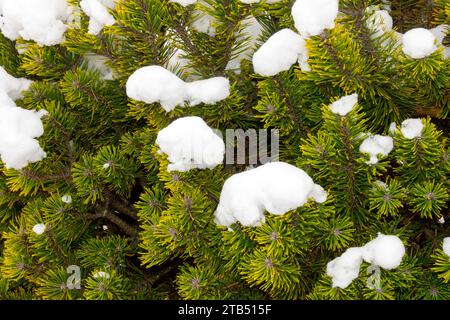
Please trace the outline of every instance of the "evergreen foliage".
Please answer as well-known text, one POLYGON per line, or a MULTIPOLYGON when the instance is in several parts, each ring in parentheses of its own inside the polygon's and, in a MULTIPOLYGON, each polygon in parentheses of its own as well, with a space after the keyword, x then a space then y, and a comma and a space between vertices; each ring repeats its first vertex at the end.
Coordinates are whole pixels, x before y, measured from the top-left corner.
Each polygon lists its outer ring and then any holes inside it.
MULTIPOLYGON (((247 5, 237 0, 205 0, 187 7, 164 0, 118 0, 115 10, 109 10, 116 22, 95 36, 87 33, 89 17, 80 12, 81 28, 68 28, 63 44, 48 47, 20 39, 14 42, 0 34, 0 63, 10 75, 34 80, 31 86, 16 103, 24 109, 49 111, 43 119, 45 134, 38 139, 48 157, 21 170, 7 169, 0 161, 0 299, 439 299, 450 300, 450 257, 442 251, 442 239, 449 236, 450 156, 449 132, 450 59, 444 59, 442 49, 423 59, 410 59, 393 40, 392 32, 375 38, 367 25, 367 6, 384 4, 378 0, 342 0, 335 28, 307 40, 311 72, 302 72, 297 65, 272 77, 261 77, 253 72, 251 61, 242 60, 239 74, 226 66, 250 45, 249 37, 242 33, 247 16, 254 15, 264 28, 258 47, 273 33, 285 27, 295 30, 290 10, 294 0, 247 5), (211 170, 167 171, 168 160, 155 143, 157 133, 177 118, 194 115, 202 117, 213 129, 279 129, 281 160, 300 167, 329 192, 326 203, 309 203, 282 216, 266 215, 266 222, 260 227, 233 226, 233 231, 217 226, 213 218, 225 179, 246 169, 246 165, 220 165, 211 170), (188 65, 173 69, 183 80, 223 76, 231 81, 231 96, 213 105, 201 105, 165 112, 158 103, 147 104, 129 99, 125 91, 126 80, 136 69, 150 65, 167 66, 172 56, 180 48, 188 65), (350 247, 360 246, 376 237, 378 233, 397 235, 406 246, 406 254, 399 268, 381 271, 382 290, 367 287, 369 264, 364 262, 359 276, 347 289, 333 288, 325 265, 350 247), (369 133, 393 136, 394 150, 375 164, 368 164, 368 155, 358 149, 369 133), (344 117, 333 113, 328 106, 340 97, 357 92, 360 103, 344 117), (424 128, 421 136, 409 140, 400 133, 402 120, 421 117, 424 128), (194 30, 192 23, 205 13, 214 18, 215 36, 194 30), (115 76, 110 80, 88 62, 91 55, 102 55, 115 76), (81 288, 68 288, 69 265, 81 267, 81 288), (43 223, 47 227, 42 235, 32 232, 33 226, 43 223), (73 201, 63 201, 65 195, 70 195, 73 201)), ((404 32, 415 27, 431 28, 450 21, 450 1, 392 1, 392 13, 397 31, 404 32)))

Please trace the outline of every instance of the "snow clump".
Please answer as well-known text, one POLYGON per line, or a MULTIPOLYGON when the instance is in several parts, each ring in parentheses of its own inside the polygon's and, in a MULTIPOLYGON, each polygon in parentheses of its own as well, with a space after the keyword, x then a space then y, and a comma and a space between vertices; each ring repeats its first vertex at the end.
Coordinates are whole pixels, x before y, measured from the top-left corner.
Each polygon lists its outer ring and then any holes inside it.
POLYGON ((332 103, 329 107, 333 113, 337 114, 341 116, 345 116, 350 112, 351 112, 355 105, 357 104, 358 100, 358 96, 355 92, 355 94, 345 96, 332 103))
POLYGON ((51 46, 61 43, 64 39, 64 34, 67 29, 66 23, 70 18, 72 11, 66 0, 0 0, 0 29, 4 36, 13 41, 19 38, 26 40, 32 40, 42 46, 51 46))
POLYGON ((327 275, 332 278, 332 286, 335 287, 346 288, 352 281, 358 277, 360 266, 363 261, 387 270, 395 269, 400 265, 406 251, 403 243, 397 236, 378 233, 378 237, 361 247, 353 247, 348 249, 340 256, 331 261, 327 265, 327 275))
POLYGON ((324 189, 320 186, 314 183, 310 176, 306 172, 292 165, 282 162, 271 162, 250 170, 239 173, 232 176, 226 180, 222 189, 219 204, 215 213, 215 220, 218 225, 230 227, 234 223, 239 222, 245 226, 258 226, 265 222, 264 212, 267 211, 272 214, 279 215, 283 215, 288 212, 302 206, 307 202, 309 198, 313 198, 316 202, 321 203, 326 201, 327 195, 324 189))
POLYGON ((43 110, 39 111, 27 110, 16 106, 14 100, 20 97, 22 91, 27 89, 32 81, 22 78, 18 79, 10 75, 0 66, 0 156, 2 161, 7 169, 11 168, 19 170, 32 163, 42 160, 46 155, 36 139, 42 135, 44 131, 41 118, 48 113, 43 110))
POLYGON ((160 147, 161 152, 167 154, 169 162, 168 171, 179 171, 184 172, 195 168, 204 169, 209 168, 211 169, 222 163, 225 151, 225 145, 222 139, 199 117, 184 117, 176 120, 159 132, 155 143, 160 147))
POLYGON ((370 164, 374 164, 378 163, 378 154, 386 156, 392 151, 393 147, 393 138, 388 136, 376 135, 371 135, 365 139, 362 143, 359 148, 360 152, 370 154, 370 160, 366 163, 370 164))
POLYGON ((300 35, 289 29, 282 29, 271 36, 253 55, 253 66, 255 72, 263 76, 273 76, 279 73, 279 72, 289 70, 291 66, 298 61, 304 71, 309 71, 310 69, 307 63, 308 53, 305 44, 305 40, 300 35))
POLYGON ((141 101, 149 104, 157 102, 168 112, 172 110, 177 106, 182 106, 187 102, 192 106, 202 103, 209 104, 214 104, 228 97, 230 93, 230 87, 229 80, 222 77, 218 77, 186 83, 174 74, 162 67, 158 66, 148 66, 136 70, 129 78, 126 85, 127 96, 137 101, 141 101))

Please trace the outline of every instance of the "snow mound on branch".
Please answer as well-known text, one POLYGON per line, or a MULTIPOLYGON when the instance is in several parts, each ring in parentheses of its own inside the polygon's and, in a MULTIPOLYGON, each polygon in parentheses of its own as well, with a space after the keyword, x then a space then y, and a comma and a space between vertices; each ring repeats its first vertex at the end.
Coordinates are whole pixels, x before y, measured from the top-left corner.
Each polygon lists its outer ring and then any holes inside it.
POLYGON ((358 100, 358 96, 355 92, 355 94, 345 96, 332 103, 329 107, 333 113, 338 114, 342 116, 346 116, 349 112, 351 112, 355 105, 357 104, 358 100))
POLYGON ((193 4, 197 2, 197 0, 171 0, 168 2, 177 3, 185 7, 189 5, 193 4))
POLYGON ((115 9, 116 4, 114 0, 83 0, 80 2, 80 6, 83 12, 91 19, 89 19, 88 34, 98 35, 104 26, 112 26, 115 22, 114 18, 108 11, 108 9, 115 9))
POLYGON ((303 37, 309 37, 321 34, 326 29, 333 29, 335 25, 335 20, 338 14, 338 0, 297 0, 294 4, 291 11, 296 28, 303 37))
POLYGON ((299 61, 301 64, 302 70, 309 71, 309 65, 307 64, 308 54, 305 44, 305 40, 300 35, 289 29, 282 29, 274 34, 257 50, 253 56, 253 66, 255 72, 263 76, 273 76, 279 73, 279 72, 289 70, 292 65, 299 61))
POLYGON ((388 270, 397 268, 400 264, 402 260, 405 253, 405 248, 403 242, 396 236, 390 235, 386 235, 379 233, 377 237, 373 240, 367 243, 362 249, 362 255, 363 259, 367 262, 381 267, 388 270))
POLYGON ((187 171, 195 168, 204 169, 209 168, 211 169, 222 163, 225 151, 225 145, 222 139, 199 117, 184 117, 176 120, 159 132, 155 143, 160 147, 160 151, 168 155, 168 159, 170 163, 168 166, 168 171, 187 171))
POLYGON ((352 281, 358 277, 360 266, 363 260, 368 263, 389 270, 397 268, 400 264, 406 251, 402 241, 396 236, 378 233, 378 237, 361 247, 355 247, 347 249, 341 256, 331 261, 327 264, 327 275, 332 278, 333 287, 346 288, 352 281))
POLYGON ((44 233, 46 229, 46 228, 45 224, 40 223, 42 224, 37 224, 33 226, 32 230, 35 234, 40 235, 44 233))
POLYGON ((327 265, 327 275, 332 277, 332 286, 335 287, 345 288, 350 285, 352 281, 358 277, 362 260, 362 249, 358 247, 353 247, 348 249, 340 256, 331 261, 327 265))
POLYGON ((11 76, 0 66, 0 157, 6 168, 11 168, 19 170, 31 163, 42 160, 46 155, 36 139, 43 134, 43 125, 41 121, 42 117, 47 114, 45 110, 37 111, 28 110, 17 107, 14 100, 20 97, 20 93, 28 88, 32 81, 25 79, 18 79, 11 76))
POLYGON ((58 44, 62 42, 67 27, 66 23, 71 15, 72 10, 68 5, 66 0, 2 0, 0 3, 0 29, 4 36, 13 41, 21 37, 25 40, 32 40, 36 42, 40 45, 44 45, 49 46, 58 44))
POLYGON ((443 24, 429 30, 433 33, 433 34, 437 40, 438 44, 444 47, 444 58, 446 58, 450 57, 450 47, 445 47, 443 44, 444 39, 450 27, 449 25, 443 24))
POLYGON ((443 251, 446 255, 450 257, 450 237, 446 237, 445 239, 444 237, 443 244, 443 251))
POLYGON ((383 154, 381 155, 386 156, 391 152, 393 148, 393 141, 392 137, 379 135, 371 135, 365 139, 362 143, 359 148, 360 152, 370 154, 370 159, 367 164, 374 164, 378 163, 378 159, 377 154, 383 154))
POLYGON ((177 106, 184 105, 187 101, 193 106, 202 103, 209 104, 213 104, 222 100, 228 97, 230 93, 229 79, 218 77, 186 83, 168 70, 159 66, 148 66, 136 70, 129 78, 126 85, 127 96, 137 101, 148 103, 159 102, 164 109, 168 112, 172 110, 177 106))
POLYGON ((281 162, 271 162, 263 165, 257 168, 233 175, 225 181, 221 194, 219 204, 215 213, 215 220, 218 225, 230 227, 234 223, 239 222, 243 225, 248 226, 258 226, 265 222, 264 211, 277 215, 282 215, 290 211, 302 206, 311 198, 320 203, 326 201, 327 195, 324 189, 320 186, 314 183, 312 179, 302 170, 289 164, 281 162))
POLYGON ((405 54, 414 59, 419 59, 424 58, 434 53, 437 49, 437 40, 433 33, 429 30, 422 28, 416 28, 408 31, 403 35, 402 40, 402 49, 405 54))
POLYGON ((401 132, 405 138, 409 139, 413 139, 421 136, 424 125, 421 119, 408 119, 404 121, 403 121, 401 125, 401 132))

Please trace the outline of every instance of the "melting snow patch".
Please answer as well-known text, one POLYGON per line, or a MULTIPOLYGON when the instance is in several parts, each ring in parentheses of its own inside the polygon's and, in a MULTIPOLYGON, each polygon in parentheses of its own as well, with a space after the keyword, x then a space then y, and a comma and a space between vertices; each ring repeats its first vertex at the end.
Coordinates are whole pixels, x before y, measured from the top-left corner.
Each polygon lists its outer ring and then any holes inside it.
POLYGON ((281 162, 271 162, 263 165, 257 168, 233 175, 225 181, 221 194, 219 204, 215 213, 215 220, 218 225, 230 227, 234 223, 239 222, 243 225, 248 226, 260 226, 265 220, 264 215, 264 211, 277 215, 282 215, 290 211, 302 206, 311 198, 320 203, 326 201, 327 195, 324 189, 320 186, 314 183, 312 179, 302 170, 289 164, 281 162))

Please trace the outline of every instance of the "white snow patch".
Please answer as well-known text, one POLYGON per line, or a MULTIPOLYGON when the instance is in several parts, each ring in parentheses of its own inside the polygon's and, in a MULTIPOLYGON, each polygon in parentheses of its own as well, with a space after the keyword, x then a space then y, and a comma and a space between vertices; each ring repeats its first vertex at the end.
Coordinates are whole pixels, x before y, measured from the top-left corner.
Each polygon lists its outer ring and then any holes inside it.
POLYGON ((332 286, 335 287, 346 288, 352 281, 358 277, 360 266, 363 260, 368 263, 375 265, 388 270, 397 268, 400 264, 406 251, 402 241, 396 236, 390 235, 386 235, 379 233, 378 237, 361 247, 353 247, 348 249, 339 257, 331 261, 327 265, 327 275, 332 277, 332 286))
POLYGON ((424 58, 434 53, 437 49, 437 42, 436 38, 433 33, 429 30, 422 28, 416 28, 410 30, 403 35, 402 40, 402 49, 404 53, 414 59, 419 59, 424 58))
POLYGON ((377 238, 367 243, 362 249, 362 255, 363 259, 367 262, 381 267, 388 270, 397 268, 400 264, 402 260, 405 253, 405 248, 403 242, 396 236, 390 235, 386 235, 379 233, 377 238))
POLYGON ((333 29, 335 25, 335 20, 338 14, 338 0, 297 0, 294 4, 291 11, 294 20, 295 26, 299 32, 304 37, 309 37, 318 35, 326 29, 333 29))
POLYGON ((230 93, 229 79, 218 77, 190 82, 186 83, 168 70, 159 66, 148 66, 136 70, 129 78, 126 85, 126 90, 128 97, 138 101, 149 103, 159 102, 164 109, 168 112, 172 110, 177 106, 181 106, 188 102, 193 106, 201 103, 210 104, 216 103, 228 97, 230 93))
POLYGON ((392 151, 393 147, 393 138, 388 136, 376 135, 371 135, 365 139, 360 146, 359 150, 363 153, 367 153, 370 155, 370 159, 367 164, 374 164, 378 163, 378 159, 377 155, 380 154, 386 156, 392 151))
POLYGON ((404 137, 408 139, 413 139, 421 136, 424 125, 421 119, 408 119, 404 121, 403 121, 401 125, 401 131, 404 137))
POLYGON ((289 70, 292 65, 299 61, 303 71, 310 71, 309 65, 307 64, 308 54, 305 44, 305 40, 300 35, 289 29, 282 29, 271 36, 253 55, 253 66, 255 72, 263 76, 273 76, 279 73, 279 72, 289 70))
POLYGON ((313 180, 302 170, 289 164, 282 162, 273 162, 262 165, 256 168, 236 174, 226 180, 222 189, 219 204, 215 213, 215 220, 218 225, 230 227, 234 223, 239 222, 243 225, 248 226, 258 226, 265 222, 264 212, 267 211, 272 214, 281 215, 302 206, 311 198, 320 203, 326 201, 326 193, 321 186, 314 184, 313 180))
POLYGON ((44 110, 38 111, 27 110, 17 107, 14 100, 20 97, 22 91, 27 89, 32 82, 22 78, 21 79, 15 78, 10 75, 0 66, 0 157, 6 168, 11 168, 19 170, 25 167, 30 163, 42 160, 47 155, 41 148, 36 138, 40 137, 44 130, 41 118, 48 113, 44 110))
POLYGON ((88 34, 98 35, 104 26, 112 26, 115 22, 114 18, 108 11, 108 9, 115 9, 116 4, 114 0, 83 0, 80 2, 80 6, 83 12, 91 19, 89 19, 88 34))
POLYGON ((351 112, 355 105, 357 104, 358 100, 358 96, 355 92, 355 94, 345 96, 332 103, 329 107, 333 113, 338 114, 342 116, 346 116, 349 112, 351 112))
POLYGON ((442 216, 443 217, 439 218, 438 222, 441 224, 444 224, 445 222, 445 218, 442 216))
POLYGON ((36 42, 40 45, 44 45, 49 46, 58 44, 62 42, 67 28, 66 24, 71 14, 72 10, 68 5, 66 0, 2 0, 0 3, 0 29, 4 36, 11 40, 15 40, 19 38, 26 40, 32 40, 36 42))
POLYGON ((37 224, 33 226, 32 230, 35 234, 40 235, 44 233, 46 229, 46 228, 45 224, 39 223, 41 224, 37 224))
POLYGON ((450 257, 450 237, 445 237, 447 238, 444 238, 443 242, 443 246, 442 248, 445 254, 450 257))
POLYGON ((331 261, 327 265, 327 275, 332 277, 332 286, 335 287, 345 288, 350 285, 352 281, 358 277, 362 260, 362 249, 358 247, 353 247, 348 249, 340 256, 331 261))
POLYGON ((71 195, 63 195, 61 199, 63 203, 69 204, 72 203, 72 199, 71 195))
POLYGON ((168 166, 168 171, 187 171, 195 168, 204 169, 209 168, 211 169, 222 163, 225 151, 225 145, 222 139, 199 117, 184 117, 176 120, 159 132, 155 143, 160 147, 160 151, 168 155, 168 159, 170 163, 168 166))

